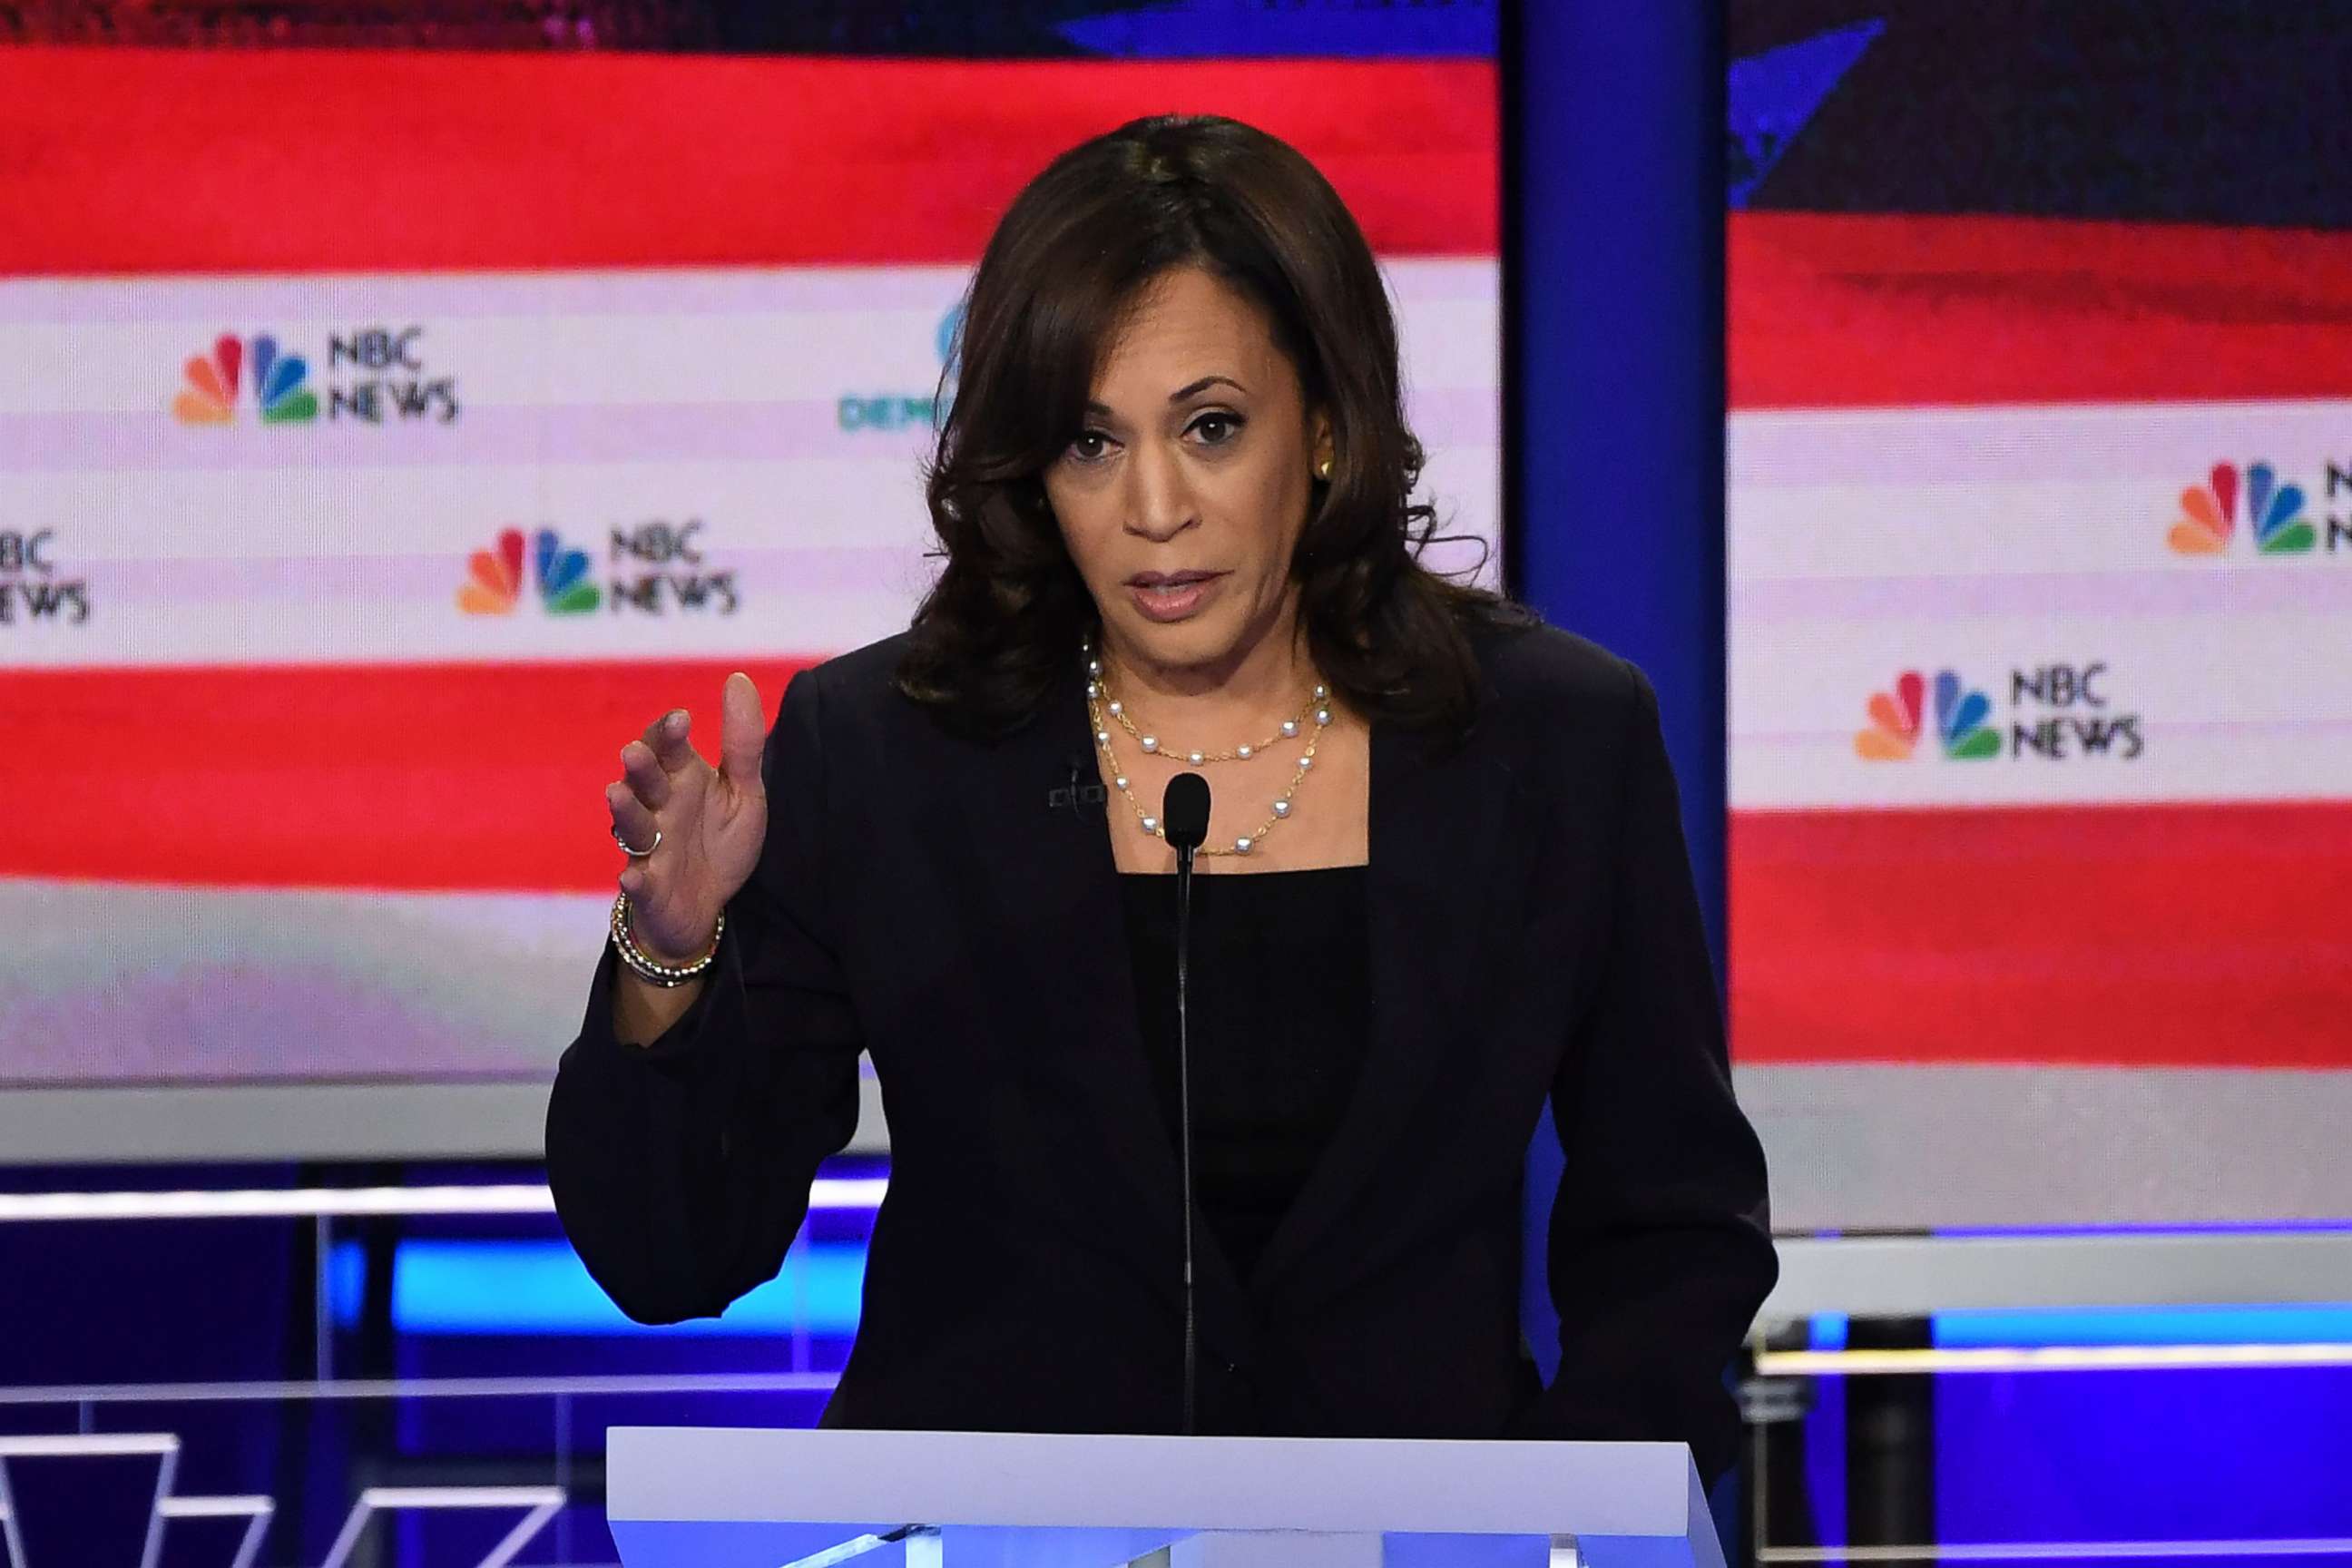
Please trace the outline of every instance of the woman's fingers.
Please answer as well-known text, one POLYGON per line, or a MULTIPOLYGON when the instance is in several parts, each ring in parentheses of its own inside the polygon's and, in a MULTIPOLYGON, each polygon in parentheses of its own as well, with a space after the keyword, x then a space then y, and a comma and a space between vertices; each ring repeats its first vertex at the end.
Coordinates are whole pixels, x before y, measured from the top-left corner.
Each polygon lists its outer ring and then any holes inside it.
MULTIPOLYGON (((678 776, 701 763, 688 739, 690 718, 685 710, 673 710, 653 721, 640 738, 621 748, 624 779, 607 785, 606 797, 617 837, 625 848, 650 853, 657 841, 658 814, 673 804, 678 776)), ((633 858, 618 875, 619 887, 635 899, 645 892, 651 861, 642 856, 633 858)))
POLYGON ((688 741, 690 719, 686 710, 678 709, 663 715, 647 727, 642 740, 665 773, 675 773, 695 760, 696 754, 688 741))
POLYGON ((626 785, 646 807, 657 812, 668 803, 671 787, 670 779, 652 748, 641 741, 629 742, 620 752, 626 785))
POLYGON ((722 691, 721 771, 740 794, 755 798, 765 798, 761 769, 764 740, 763 714, 757 688, 748 674, 739 671, 730 675, 722 691))
POLYGON ((606 797, 614 829, 620 842, 631 848, 643 851, 652 847, 657 827, 656 816, 636 795, 629 784, 617 782, 607 786, 606 797))

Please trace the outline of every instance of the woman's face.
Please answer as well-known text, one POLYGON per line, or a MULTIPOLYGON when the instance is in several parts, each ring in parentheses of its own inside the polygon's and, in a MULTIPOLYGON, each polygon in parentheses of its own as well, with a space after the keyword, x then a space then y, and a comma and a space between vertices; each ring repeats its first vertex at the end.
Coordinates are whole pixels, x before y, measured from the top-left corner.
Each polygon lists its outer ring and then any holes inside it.
POLYGON ((1083 431, 1046 468, 1044 487, 1071 555, 1100 612, 1108 641, 1118 653, 1163 669, 1228 669, 1272 634, 1286 632, 1296 607, 1290 564, 1310 506, 1313 465, 1329 452, 1328 422, 1305 407, 1299 379, 1255 304, 1202 269, 1183 267, 1150 283, 1098 368, 1083 431))

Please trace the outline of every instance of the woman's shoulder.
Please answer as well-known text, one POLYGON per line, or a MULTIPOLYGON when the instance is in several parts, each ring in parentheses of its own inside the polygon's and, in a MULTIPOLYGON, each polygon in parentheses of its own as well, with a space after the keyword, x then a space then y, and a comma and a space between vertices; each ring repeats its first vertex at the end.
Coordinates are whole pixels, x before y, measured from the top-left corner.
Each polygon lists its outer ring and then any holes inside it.
POLYGON ((900 698, 895 680, 912 634, 903 631, 824 659, 807 672, 828 708, 839 707, 854 713, 886 710, 900 698))
POLYGON ((898 689, 897 677, 910 634, 902 632, 816 661, 793 677, 782 701, 778 721, 795 716, 807 730, 822 736, 827 749, 886 742, 917 720, 921 710, 898 689))
POLYGON ((1622 726, 1648 695, 1648 682, 1637 667, 1594 641, 1531 618, 1526 623, 1479 628, 1470 634, 1491 700, 1506 716, 1543 720, 1550 724, 1600 722, 1622 726))
POLYGON ((1573 791, 1577 780, 1595 784, 1623 777, 1627 768, 1660 743, 1656 700, 1649 680, 1633 663, 1590 639, 1538 622, 1520 627, 1472 636, 1486 687, 1479 719, 1472 726, 1473 743, 1495 749, 1510 766, 1549 789, 1573 791))

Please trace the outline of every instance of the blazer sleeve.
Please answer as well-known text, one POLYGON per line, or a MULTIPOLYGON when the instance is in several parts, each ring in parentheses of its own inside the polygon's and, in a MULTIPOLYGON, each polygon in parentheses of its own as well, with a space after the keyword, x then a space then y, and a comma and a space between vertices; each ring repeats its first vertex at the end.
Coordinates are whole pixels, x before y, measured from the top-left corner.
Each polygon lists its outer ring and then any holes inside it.
POLYGON ((1736 1458, 1738 1416, 1722 1377, 1777 1276, 1761 1145, 1734 1099, 1720 1007, 1683 837, 1676 794, 1650 683, 1631 664, 1612 882, 1612 916, 1602 973, 1557 1076, 1551 1100, 1566 1162, 1549 1230, 1548 1279, 1560 1321, 1560 1370, 1538 1409, 1538 1425, 1550 1436, 1685 1441, 1710 1481, 1736 1458))
POLYGON ((611 1018, 617 958, 609 940, 595 972, 579 1036, 562 1055, 547 1112, 546 1163, 558 1215, 589 1272, 630 1318, 654 1323, 718 1314, 729 1302, 775 1275, 806 1213, 811 1182, 821 1162, 846 1144, 857 1122, 860 1037, 833 938, 824 858, 824 784, 816 676, 803 671, 790 681, 762 755, 771 820, 754 876, 730 903, 717 963, 695 1005, 656 1040, 639 1047, 617 1041, 611 1018))

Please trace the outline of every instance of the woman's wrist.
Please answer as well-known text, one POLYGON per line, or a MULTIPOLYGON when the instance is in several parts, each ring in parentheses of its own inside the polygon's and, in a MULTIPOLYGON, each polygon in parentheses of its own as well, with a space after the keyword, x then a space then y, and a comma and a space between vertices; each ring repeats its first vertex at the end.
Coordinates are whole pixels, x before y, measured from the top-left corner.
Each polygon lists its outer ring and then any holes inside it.
POLYGON ((716 924, 706 936, 684 952, 673 952, 666 947, 646 941, 643 931, 635 924, 632 911, 629 935, 637 952, 648 959, 667 967, 686 967, 714 952, 719 932, 716 924))
POLYGON ((647 983, 664 988, 685 984, 704 976, 714 965, 726 925, 723 910, 713 925, 710 936, 692 958, 680 958, 651 949, 640 942, 635 931, 630 902, 625 891, 615 896, 610 921, 611 937, 623 966, 647 983))

